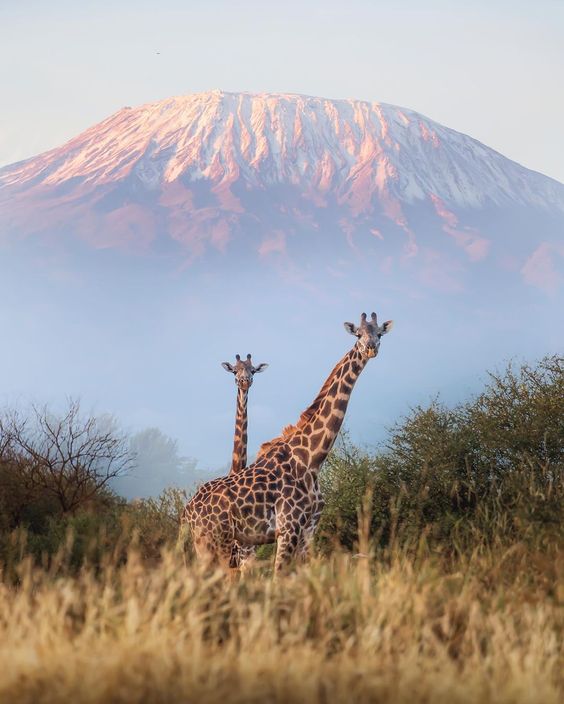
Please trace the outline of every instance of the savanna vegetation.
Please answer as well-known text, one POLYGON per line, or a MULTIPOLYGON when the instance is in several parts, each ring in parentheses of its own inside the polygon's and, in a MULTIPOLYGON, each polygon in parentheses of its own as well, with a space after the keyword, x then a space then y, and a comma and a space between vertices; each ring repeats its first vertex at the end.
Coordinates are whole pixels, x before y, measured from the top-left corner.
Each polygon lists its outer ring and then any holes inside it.
POLYGON ((12 702, 446 702, 561 702, 564 693, 562 643, 564 584, 562 580, 564 481, 564 360, 554 357, 491 375, 483 393, 452 409, 436 401, 413 411, 390 430, 386 445, 372 451, 352 446, 345 435, 323 469, 321 477, 326 504, 313 560, 272 581, 269 548, 262 548, 256 568, 241 579, 228 579, 220 571, 203 571, 177 542, 179 513, 186 499, 182 492, 170 490, 155 499, 126 502, 109 489, 111 477, 126 470, 136 460, 116 428, 82 416, 76 403, 61 418, 37 409, 27 416, 4 412, 0 428, 0 701, 12 702))

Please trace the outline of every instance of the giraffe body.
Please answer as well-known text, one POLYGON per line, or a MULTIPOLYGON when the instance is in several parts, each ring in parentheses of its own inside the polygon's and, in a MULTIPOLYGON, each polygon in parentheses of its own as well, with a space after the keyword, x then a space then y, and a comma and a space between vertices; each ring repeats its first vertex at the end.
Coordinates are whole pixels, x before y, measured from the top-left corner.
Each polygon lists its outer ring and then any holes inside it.
POLYGON ((333 445, 343 421, 353 387, 368 360, 378 354, 381 336, 392 328, 391 320, 379 327, 374 312, 370 323, 363 313, 360 328, 345 322, 346 330, 358 338, 356 344, 333 369, 315 400, 303 413, 295 426, 288 426, 279 437, 263 445, 255 462, 237 473, 205 483, 187 504, 182 520, 191 527, 196 553, 200 559, 219 560, 224 566, 233 566, 232 558, 235 541, 244 547, 277 542, 275 569, 277 573, 296 554, 306 555, 323 507, 317 474, 333 445))
POLYGON ((321 499, 316 475, 294 459, 289 445, 283 440, 273 444, 257 461, 239 473, 214 480, 203 485, 186 507, 185 519, 191 528, 198 557, 205 559, 217 559, 226 566, 233 566, 233 546, 236 541, 243 548, 275 542, 278 538, 283 548, 277 551, 277 566, 279 559, 288 558, 296 552, 301 538, 305 538, 308 527, 312 531, 312 520, 318 511, 321 499))

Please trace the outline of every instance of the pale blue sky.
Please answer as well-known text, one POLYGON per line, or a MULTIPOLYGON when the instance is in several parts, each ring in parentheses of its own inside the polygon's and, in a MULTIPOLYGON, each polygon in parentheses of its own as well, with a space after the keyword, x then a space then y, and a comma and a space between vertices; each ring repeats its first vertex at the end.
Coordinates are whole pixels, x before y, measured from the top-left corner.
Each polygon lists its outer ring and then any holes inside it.
POLYGON ((396 0, 300 1, 200 0, 82 0, 0 0, 0 166, 58 145, 125 105, 134 105, 170 96, 213 89, 304 93, 334 98, 350 97, 387 102, 415 109, 450 127, 469 134, 528 167, 564 181, 564 1, 475 0, 471 2, 396 0))

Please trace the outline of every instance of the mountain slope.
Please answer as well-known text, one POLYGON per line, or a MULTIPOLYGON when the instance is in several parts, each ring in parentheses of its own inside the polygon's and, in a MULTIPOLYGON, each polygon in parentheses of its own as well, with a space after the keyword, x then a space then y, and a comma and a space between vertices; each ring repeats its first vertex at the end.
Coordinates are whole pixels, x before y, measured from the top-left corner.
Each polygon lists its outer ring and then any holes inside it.
POLYGON ((261 254, 285 251, 287 233, 301 227, 316 229, 333 221, 350 242, 359 227, 381 239, 387 226, 402 234, 404 254, 415 254, 419 244, 417 229, 421 208, 430 210, 439 225, 450 233, 473 261, 485 256, 487 240, 461 221, 465 213, 488 210, 533 209, 551 217, 564 217, 564 185, 522 167, 471 138, 440 125, 415 112, 389 105, 349 100, 331 100, 295 95, 235 94, 212 91, 121 110, 59 148, 0 170, 0 231, 9 236, 24 236, 40 232, 68 232, 98 247, 119 246, 147 248, 164 239, 178 243, 191 256, 200 255, 209 247, 223 252, 239 231, 250 228, 257 234, 252 249, 261 254))

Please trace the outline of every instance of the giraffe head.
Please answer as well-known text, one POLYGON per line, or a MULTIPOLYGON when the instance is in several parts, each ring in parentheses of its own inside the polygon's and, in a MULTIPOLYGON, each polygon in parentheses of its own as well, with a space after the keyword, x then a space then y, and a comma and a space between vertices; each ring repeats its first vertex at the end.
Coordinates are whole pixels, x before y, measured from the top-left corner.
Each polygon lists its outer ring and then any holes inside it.
POLYGON ((393 321, 385 321, 382 325, 378 325, 376 313, 372 312, 370 320, 367 320, 367 314, 362 312, 360 326, 356 326, 348 321, 344 323, 345 328, 350 334, 355 335, 358 339, 357 346, 362 355, 367 359, 373 358, 378 354, 380 345, 380 340, 383 335, 390 331, 393 325, 393 321))
POLYGON ((240 355, 236 354, 236 362, 234 366, 227 362, 223 362, 222 365, 225 370, 234 374, 235 376, 235 382, 239 388, 245 390, 249 389, 253 382, 254 374, 263 372, 269 365, 265 363, 262 363, 255 367, 252 362, 250 353, 248 354, 246 360, 242 360, 240 355))

